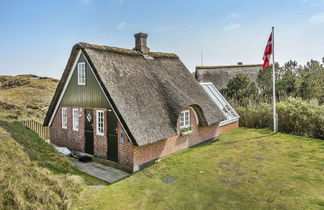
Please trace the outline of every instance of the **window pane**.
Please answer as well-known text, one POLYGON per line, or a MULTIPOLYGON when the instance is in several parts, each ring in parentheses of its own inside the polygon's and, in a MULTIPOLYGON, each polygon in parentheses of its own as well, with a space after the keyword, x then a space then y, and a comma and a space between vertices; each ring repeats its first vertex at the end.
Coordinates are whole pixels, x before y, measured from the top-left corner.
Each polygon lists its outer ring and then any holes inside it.
POLYGON ((104 112, 102 111, 97 111, 97 134, 99 135, 103 135, 104 133, 104 112))
POLYGON ((78 63, 78 84, 83 85, 85 84, 85 63, 78 63))

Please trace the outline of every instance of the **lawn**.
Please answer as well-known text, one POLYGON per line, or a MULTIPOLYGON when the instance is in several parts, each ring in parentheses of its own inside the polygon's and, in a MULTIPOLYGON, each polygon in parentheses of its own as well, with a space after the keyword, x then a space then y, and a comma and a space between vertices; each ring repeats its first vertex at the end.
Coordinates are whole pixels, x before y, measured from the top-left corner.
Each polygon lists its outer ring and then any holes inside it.
POLYGON ((247 129, 242 128, 222 135, 216 141, 208 143, 173 154, 156 164, 137 173, 132 176, 117 183, 98 189, 89 188, 81 197, 79 202, 74 204, 74 208, 87 209, 324 209, 324 141, 279 133, 274 135, 268 130, 247 129), (164 183, 167 178, 171 183, 164 183))

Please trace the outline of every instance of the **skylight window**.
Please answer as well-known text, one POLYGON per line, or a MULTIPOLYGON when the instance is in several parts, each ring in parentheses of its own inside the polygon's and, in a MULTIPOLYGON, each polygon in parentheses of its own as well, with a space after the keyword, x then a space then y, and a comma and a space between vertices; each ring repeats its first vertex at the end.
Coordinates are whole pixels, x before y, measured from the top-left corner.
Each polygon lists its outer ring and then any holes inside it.
POLYGON ((223 113, 226 118, 227 119, 221 122, 220 121, 220 126, 232 123, 233 122, 238 121, 239 117, 239 116, 226 100, 222 95, 212 83, 200 83, 200 84, 210 97, 223 113))

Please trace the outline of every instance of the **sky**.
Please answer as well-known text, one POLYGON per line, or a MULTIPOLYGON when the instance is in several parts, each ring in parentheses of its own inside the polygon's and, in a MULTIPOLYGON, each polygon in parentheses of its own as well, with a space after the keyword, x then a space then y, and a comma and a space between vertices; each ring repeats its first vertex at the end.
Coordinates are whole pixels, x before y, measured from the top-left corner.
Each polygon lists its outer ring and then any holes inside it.
POLYGON ((168 52, 176 53, 191 72, 197 66, 201 65, 201 51, 203 55, 203 65, 209 66, 220 65, 232 65, 242 62, 246 64, 257 64, 262 63, 263 52, 272 27, 275 26, 275 58, 281 65, 290 60, 296 60, 299 64, 304 64, 311 59, 320 60, 324 57, 324 0, 223 0, 124 0, 0 0, 0 75, 13 75, 30 73, 45 76, 60 78, 64 70, 73 45, 79 42, 85 42, 132 49, 134 45, 134 34, 140 32, 148 33, 148 46, 151 51, 168 52))

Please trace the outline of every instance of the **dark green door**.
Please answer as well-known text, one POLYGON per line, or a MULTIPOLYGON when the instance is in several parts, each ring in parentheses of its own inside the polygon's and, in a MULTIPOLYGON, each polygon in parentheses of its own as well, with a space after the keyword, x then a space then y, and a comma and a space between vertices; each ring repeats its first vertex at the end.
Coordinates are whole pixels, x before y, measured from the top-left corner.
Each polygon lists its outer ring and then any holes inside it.
POLYGON ((94 147, 93 136, 94 136, 93 129, 93 110, 89 109, 85 109, 85 152, 89 154, 93 154, 94 147))
POLYGON ((115 161, 113 162, 118 162, 118 147, 117 128, 117 119, 114 113, 110 108, 107 112, 107 131, 108 139, 107 137, 108 145, 108 152, 107 156, 108 160, 115 161))

